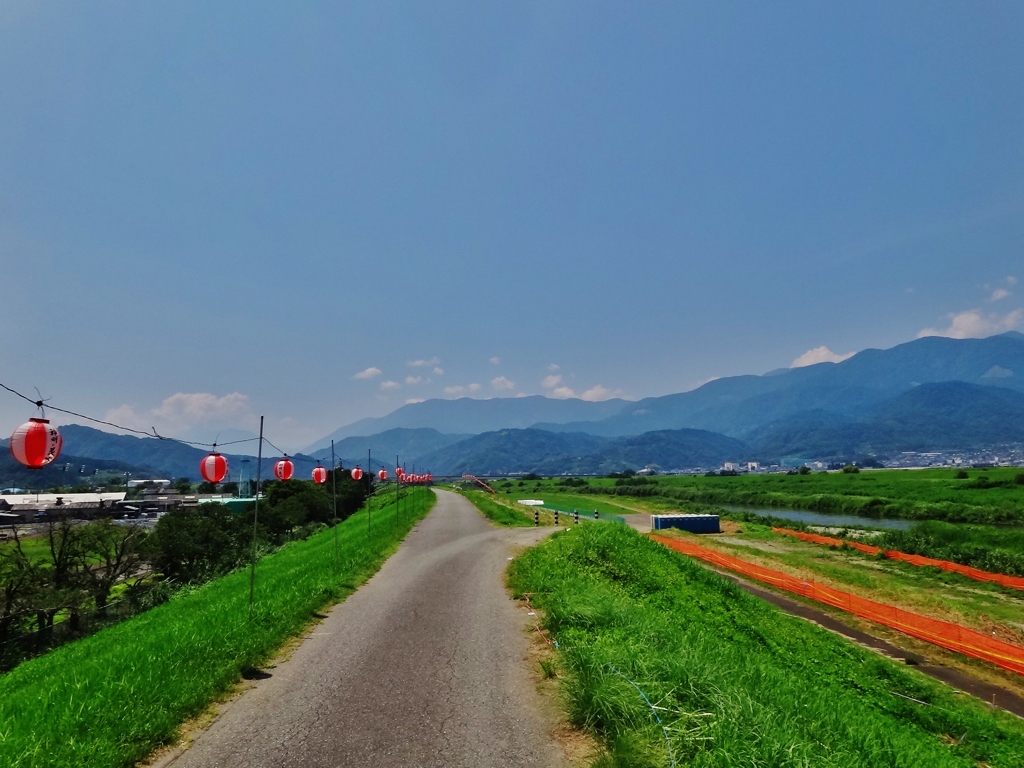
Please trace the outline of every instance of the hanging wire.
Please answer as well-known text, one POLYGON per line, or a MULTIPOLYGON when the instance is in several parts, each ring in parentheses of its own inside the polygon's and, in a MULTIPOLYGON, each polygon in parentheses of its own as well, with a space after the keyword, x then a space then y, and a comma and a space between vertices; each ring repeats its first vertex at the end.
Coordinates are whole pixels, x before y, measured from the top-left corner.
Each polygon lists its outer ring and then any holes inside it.
POLYGON ((32 404, 41 410, 45 407, 51 410, 127 432, 147 437, 170 441, 197 447, 212 448, 218 445, 223 446, 254 442, 260 439, 255 437, 222 443, 205 443, 163 436, 158 433, 154 427, 148 432, 128 427, 104 420, 85 415, 77 412, 50 405, 43 398, 34 399, 0 382, 1 388, 32 404))

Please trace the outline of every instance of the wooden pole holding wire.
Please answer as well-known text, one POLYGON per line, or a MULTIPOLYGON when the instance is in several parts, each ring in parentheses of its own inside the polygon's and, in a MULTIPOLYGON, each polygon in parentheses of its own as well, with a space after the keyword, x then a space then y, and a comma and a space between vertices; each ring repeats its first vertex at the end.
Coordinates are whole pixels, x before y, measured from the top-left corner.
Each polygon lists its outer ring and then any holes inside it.
POLYGON ((249 617, 251 621, 254 604, 254 598, 255 576, 257 552, 257 533, 258 505, 260 493, 260 489, 262 454, 264 423, 264 417, 261 415, 259 433, 255 499, 254 508, 252 555, 250 574, 249 617))

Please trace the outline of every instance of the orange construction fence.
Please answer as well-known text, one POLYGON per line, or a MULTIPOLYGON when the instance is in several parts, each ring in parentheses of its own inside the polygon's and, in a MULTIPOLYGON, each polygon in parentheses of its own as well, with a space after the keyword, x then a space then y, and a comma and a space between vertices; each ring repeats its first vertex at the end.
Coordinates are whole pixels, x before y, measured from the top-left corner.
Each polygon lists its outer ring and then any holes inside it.
POLYGON ((890 627, 906 634, 956 652, 992 663, 1004 669, 1024 675, 1024 649, 952 623, 933 619, 864 598, 814 582, 769 569, 686 541, 654 535, 653 539, 676 551, 698 558, 717 566, 749 577, 784 590, 845 611, 870 621, 890 627))
POLYGON ((996 583, 1006 587, 1024 590, 1024 578, 989 572, 949 561, 934 559, 893 550, 888 550, 854 541, 840 539, 782 528, 772 527, 773 532, 795 537, 808 542, 829 546, 848 546, 871 555, 884 554, 885 558, 906 562, 919 567, 930 566, 957 573, 978 581, 996 583))

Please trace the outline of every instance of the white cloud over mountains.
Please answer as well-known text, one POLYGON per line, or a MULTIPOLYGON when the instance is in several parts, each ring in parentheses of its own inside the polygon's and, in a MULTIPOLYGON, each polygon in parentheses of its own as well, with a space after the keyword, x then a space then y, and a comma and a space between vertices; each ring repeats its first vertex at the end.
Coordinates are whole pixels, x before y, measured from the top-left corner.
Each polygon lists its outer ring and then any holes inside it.
POLYGON ((491 384, 494 389, 498 391, 510 391, 515 389, 515 383, 504 376, 500 376, 492 379, 491 384))
POLYGON ((824 362, 839 363, 853 356, 855 352, 839 354, 832 351, 825 345, 809 350, 798 357, 791 363, 790 368, 795 368, 804 367, 824 362))
POLYGON ((198 426, 214 428, 226 427, 241 428, 251 428, 254 418, 247 395, 236 392, 219 397, 211 393, 185 393, 179 392, 167 398, 157 407, 150 409, 139 409, 126 403, 105 413, 104 420, 134 429, 149 431, 155 427, 160 434, 175 435, 198 426))
POLYGON ((410 361, 407 365, 411 367, 426 367, 437 366, 440 364, 440 360, 437 356, 429 359, 421 359, 410 361))
POLYGON ((950 323, 944 328, 926 328, 917 334, 917 338, 929 336, 939 336, 957 339, 980 338, 1017 329, 1024 321, 1024 310, 1020 309, 1013 310, 1004 314, 994 313, 986 313, 978 309, 971 309, 960 313, 950 313, 947 317, 950 323))

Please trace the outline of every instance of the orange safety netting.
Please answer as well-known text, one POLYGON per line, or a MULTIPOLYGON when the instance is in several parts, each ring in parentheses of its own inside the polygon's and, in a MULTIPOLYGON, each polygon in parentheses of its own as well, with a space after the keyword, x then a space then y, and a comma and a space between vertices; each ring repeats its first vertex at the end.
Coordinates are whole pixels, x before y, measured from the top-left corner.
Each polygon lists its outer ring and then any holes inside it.
POLYGON ((677 551, 784 590, 845 611, 870 621, 890 627, 906 634, 956 652, 993 663, 1002 668, 1024 675, 1024 649, 952 623, 933 619, 864 598, 814 582, 769 569, 686 541, 654 535, 653 539, 677 551))
POLYGON ((885 550, 863 543, 796 531, 789 529, 772 527, 773 532, 795 537, 808 542, 830 546, 848 546, 872 555, 883 553, 886 558, 906 562, 919 567, 930 566, 957 573, 978 581, 996 583, 1006 587, 1024 590, 1024 578, 995 573, 948 561, 935 559, 917 555, 909 554, 894 550, 885 550))

